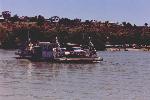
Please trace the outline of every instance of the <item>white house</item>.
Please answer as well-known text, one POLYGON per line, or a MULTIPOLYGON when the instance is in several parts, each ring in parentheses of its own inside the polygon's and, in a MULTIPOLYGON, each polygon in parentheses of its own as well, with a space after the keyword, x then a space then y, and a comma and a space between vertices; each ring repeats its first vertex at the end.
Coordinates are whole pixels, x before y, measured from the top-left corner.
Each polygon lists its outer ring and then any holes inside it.
POLYGON ((1 14, 0 17, 0 22, 4 21, 4 18, 1 14))

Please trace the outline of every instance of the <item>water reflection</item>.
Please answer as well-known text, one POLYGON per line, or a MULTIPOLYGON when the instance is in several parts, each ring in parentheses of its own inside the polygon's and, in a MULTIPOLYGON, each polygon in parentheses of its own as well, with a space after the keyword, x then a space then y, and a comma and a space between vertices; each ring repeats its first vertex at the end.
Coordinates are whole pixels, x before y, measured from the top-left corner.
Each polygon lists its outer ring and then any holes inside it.
MULTIPOLYGON (((50 80, 55 79, 58 77, 60 77, 59 75, 65 74, 68 75, 72 74, 79 71, 79 72, 92 73, 92 69, 93 71, 94 69, 95 68, 97 64, 70 64, 56 63, 40 62, 32 62, 28 61, 27 63, 26 61, 27 74, 27 78, 31 80, 36 79, 38 80, 42 80, 46 79, 50 81, 50 80)), ((22 63, 20 66, 24 67, 25 65, 22 63)))
POLYGON ((28 70, 27 68, 27 75, 28 79, 31 79, 33 70, 35 70, 32 68, 34 68, 32 63, 30 62, 27 66, 28 70))

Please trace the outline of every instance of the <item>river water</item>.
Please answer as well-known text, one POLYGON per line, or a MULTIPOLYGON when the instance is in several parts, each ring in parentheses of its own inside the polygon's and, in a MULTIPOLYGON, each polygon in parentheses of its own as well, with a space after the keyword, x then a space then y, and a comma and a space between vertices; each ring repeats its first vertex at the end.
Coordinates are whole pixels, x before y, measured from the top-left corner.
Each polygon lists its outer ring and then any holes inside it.
POLYGON ((98 52, 104 59, 102 62, 93 64, 63 64, 43 62, 32 62, 28 60, 22 59, 16 59, 13 51, 0 50, 0 100, 150 100, 150 52, 138 51, 124 51, 116 52, 108 51, 98 52))

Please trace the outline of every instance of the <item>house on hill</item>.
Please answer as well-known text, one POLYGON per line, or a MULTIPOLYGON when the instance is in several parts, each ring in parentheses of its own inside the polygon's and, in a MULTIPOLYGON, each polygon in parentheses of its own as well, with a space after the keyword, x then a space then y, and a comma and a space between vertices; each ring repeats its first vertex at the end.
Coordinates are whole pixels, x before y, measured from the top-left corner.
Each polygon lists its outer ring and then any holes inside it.
POLYGON ((4 20, 4 18, 1 14, 0 16, 0 22, 3 22, 4 20))

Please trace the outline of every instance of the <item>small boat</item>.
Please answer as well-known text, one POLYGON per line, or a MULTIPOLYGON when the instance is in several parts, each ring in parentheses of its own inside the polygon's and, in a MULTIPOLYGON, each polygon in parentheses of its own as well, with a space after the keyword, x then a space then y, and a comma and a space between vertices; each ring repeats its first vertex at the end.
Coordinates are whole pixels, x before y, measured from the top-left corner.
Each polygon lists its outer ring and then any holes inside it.
POLYGON ((67 43, 66 47, 62 48, 61 48, 57 38, 56 36, 56 43, 44 42, 33 43, 29 42, 23 49, 19 49, 17 53, 16 54, 20 56, 22 58, 27 58, 31 60, 38 61, 44 61, 61 62, 84 62, 89 63, 94 62, 98 62, 103 60, 102 58, 97 56, 97 54, 96 49, 95 49, 93 44, 90 39, 88 46, 83 46, 78 44, 68 43, 67 43))

